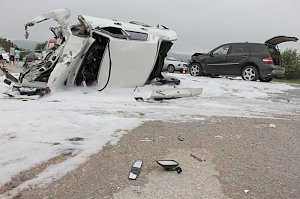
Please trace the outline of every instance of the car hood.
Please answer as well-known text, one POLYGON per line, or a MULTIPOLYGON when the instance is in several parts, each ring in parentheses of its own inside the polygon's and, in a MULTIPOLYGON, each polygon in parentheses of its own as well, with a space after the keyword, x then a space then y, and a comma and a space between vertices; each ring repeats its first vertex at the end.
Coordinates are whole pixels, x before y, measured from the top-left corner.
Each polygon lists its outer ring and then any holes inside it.
POLYGON ((206 55, 208 53, 195 53, 191 56, 193 56, 206 55))
POLYGON ((266 44, 277 45, 284 42, 293 41, 295 42, 298 41, 298 38, 294 37, 281 36, 277 36, 275 37, 274 37, 270 39, 265 41, 266 44))

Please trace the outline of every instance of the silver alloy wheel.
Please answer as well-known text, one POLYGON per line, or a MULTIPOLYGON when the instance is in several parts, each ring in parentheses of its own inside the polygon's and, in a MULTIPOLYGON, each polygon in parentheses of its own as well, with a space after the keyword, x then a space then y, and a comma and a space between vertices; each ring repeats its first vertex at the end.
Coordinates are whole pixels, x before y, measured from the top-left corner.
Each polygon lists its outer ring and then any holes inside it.
POLYGON ((245 80, 249 81, 253 81, 256 77, 256 71, 252 68, 248 67, 250 68, 246 68, 243 72, 243 76, 245 80))
POLYGON ((167 70, 168 72, 173 73, 175 71, 175 67, 172 65, 168 65, 167 70))
POLYGON ((192 65, 190 69, 191 70, 190 73, 192 76, 198 76, 198 75, 200 71, 199 66, 197 65, 192 65))

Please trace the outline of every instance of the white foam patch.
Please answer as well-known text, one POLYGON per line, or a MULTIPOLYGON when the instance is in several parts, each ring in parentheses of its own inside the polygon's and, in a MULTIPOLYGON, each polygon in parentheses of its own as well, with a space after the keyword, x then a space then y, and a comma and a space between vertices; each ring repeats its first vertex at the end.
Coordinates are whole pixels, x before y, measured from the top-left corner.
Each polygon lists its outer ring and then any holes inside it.
MULTIPOLYGON (((203 93, 197 97, 177 99, 160 102, 148 100, 154 88, 173 88, 173 86, 163 85, 164 86, 148 85, 136 89, 132 88, 120 89, 109 89, 99 92, 92 88, 83 88, 75 87, 62 89, 38 100, 30 100, 26 101, 9 99, 3 94, 0 99, 0 187, 6 183, 20 172, 29 169, 37 164, 64 153, 71 152, 77 155, 64 162, 50 167, 36 178, 23 184, 16 190, 20 190, 32 184, 39 184, 58 178, 84 161, 92 154, 97 152, 108 142, 115 144, 124 133, 136 127, 147 120, 182 121, 201 120, 208 116, 231 116, 254 117, 272 117, 272 114, 281 115, 293 115, 300 105, 275 102, 271 102, 269 98, 273 95, 282 93, 295 88, 287 84, 279 83, 273 83, 251 82, 221 78, 193 77, 189 75, 171 74, 181 80, 179 87, 203 88, 203 93), (140 102, 136 101, 133 97, 141 97, 146 101, 140 102), (73 137, 84 138, 80 141, 69 141, 73 137)), ((4 77, 0 75, 0 92, 2 93, 10 88, 3 83, 4 77)))

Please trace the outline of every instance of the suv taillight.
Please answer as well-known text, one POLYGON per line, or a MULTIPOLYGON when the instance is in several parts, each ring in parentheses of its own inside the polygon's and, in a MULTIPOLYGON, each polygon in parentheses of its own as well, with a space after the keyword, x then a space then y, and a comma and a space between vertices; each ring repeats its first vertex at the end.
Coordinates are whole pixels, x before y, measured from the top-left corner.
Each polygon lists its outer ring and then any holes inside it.
POLYGON ((267 58, 263 58, 263 63, 266 64, 274 64, 272 57, 265 57, 267 58))

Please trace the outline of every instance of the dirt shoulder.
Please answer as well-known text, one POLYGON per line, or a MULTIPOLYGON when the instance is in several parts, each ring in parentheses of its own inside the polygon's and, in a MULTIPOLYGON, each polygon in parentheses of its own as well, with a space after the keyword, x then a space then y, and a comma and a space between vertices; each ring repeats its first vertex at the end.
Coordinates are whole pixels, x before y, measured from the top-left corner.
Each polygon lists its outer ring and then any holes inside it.
MULTIPOLYGON (((4 63, 4 68, 5 68, 9 71, 7 72, 14 73, 19 73, 24 63, 25 62, 17 62, 19 63, 10 64, 6 63, 5 65, 4 63)), ((2 71, 0 69, 0 76, 3 76, 4 75, 2 71)))
POLYGON ((122 137, 117 145, 107 145, 98 153, 92 156, 88 161, 59 180, 43 188, 32 188, 19 194, 16 198, 159 198, 297 198, 300 194, 300 155, 300 136, 299 132, 300 126, 299 121, 292 120, 258 119, 222 117, 213 117, 202 121, 175 123, 166 123, 159 121, 147 122, 122 137), (179 162, 183 171, 180 175, 172 171, 165 171, 154 161, 159 159, 173 159, 179 162), (134 181, 128 179, 128 174, 133 162, 141 158, 144 162, 140 176, 134 181), (192 154, 203 161, 197 160, 189 155, 192 154))

